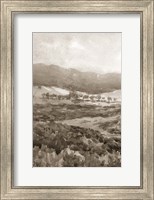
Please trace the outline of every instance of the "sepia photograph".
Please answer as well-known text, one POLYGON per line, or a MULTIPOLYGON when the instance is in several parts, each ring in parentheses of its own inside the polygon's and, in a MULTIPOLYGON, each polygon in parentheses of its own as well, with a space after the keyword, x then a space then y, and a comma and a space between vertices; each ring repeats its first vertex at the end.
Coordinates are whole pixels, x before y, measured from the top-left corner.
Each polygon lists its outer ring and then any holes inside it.
POLYGON ((115 32, 111 33, 107 32, 63 32, 34 32, 32 36, 33 41, 33 167, 121 167, 121 52, 121 38, 122 36, 120 32, 115 32))

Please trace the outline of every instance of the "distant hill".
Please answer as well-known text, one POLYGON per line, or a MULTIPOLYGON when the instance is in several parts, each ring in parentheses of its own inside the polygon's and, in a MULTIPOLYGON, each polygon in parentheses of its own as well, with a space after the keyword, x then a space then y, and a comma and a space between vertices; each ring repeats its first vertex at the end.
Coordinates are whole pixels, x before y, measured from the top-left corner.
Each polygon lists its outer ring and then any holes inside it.
POLYGON ((99 74, 98 74, 91 72, 81 72, 75 69, 66 69, 55 65, 35 64, 33 66, 33 85, 36 86, 53 86, 65 89, 78 91, 90 93, 97 93, 112 92, 112 91, 121 89, 121 75, 117 73, 99 74))
POLYGON ((114 98, 121 99, 121 90, 114 90, 116 91, 105 93, 100 94, 106 97, 110 96, 110 97, 114 98))
POLYGON ((60 95, 64 96, 69 94, 70 91, 56 87, 51 87, 43 86, 39 87, 37 86, 33 86, 33 95, 36 97, 42 97, 43 92, 44 93, 48 93, 51 94, 60 95))

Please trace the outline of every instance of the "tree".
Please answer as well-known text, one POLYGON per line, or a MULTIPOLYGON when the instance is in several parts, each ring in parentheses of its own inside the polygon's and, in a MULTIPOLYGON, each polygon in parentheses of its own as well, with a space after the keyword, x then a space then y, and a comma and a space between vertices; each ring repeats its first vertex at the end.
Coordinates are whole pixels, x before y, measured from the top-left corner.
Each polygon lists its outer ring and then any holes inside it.
POLYGON ((100 102, 101 96, 102 95, 97 95, 98 102, 99 100, 100 102))
POLYGON ((107 99, 109 104, 112 100, 112 98, 108 96, 107 99))
POLYGON ((77 99, 78 95, 76 91, 70 91, 69 95, 70 99, 73 98, 73 99, 77 99))
POLYGON ((48 100, 49 98, 49 93, 46 93, 46 96, 48 100))
POLYGON ((96 96, 91 95, 90 97, 91 101, 93 101, 95 97, 96 96))

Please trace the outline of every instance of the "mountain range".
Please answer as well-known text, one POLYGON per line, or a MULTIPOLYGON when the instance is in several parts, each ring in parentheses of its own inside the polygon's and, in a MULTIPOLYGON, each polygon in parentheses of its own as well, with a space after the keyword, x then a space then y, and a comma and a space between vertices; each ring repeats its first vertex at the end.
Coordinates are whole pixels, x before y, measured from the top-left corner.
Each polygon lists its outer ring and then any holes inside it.
POLYGON ((40 63, 38 64, 33 64, 33 85, 36 86, 53 86, 65 89, 79 91, 94 94, 108 92, 110 92, 121 89, 121 74, 115 73, 99 74, 92 72, 82 72, 72 68, 67 69, 56 65, 47 65, 40 63))

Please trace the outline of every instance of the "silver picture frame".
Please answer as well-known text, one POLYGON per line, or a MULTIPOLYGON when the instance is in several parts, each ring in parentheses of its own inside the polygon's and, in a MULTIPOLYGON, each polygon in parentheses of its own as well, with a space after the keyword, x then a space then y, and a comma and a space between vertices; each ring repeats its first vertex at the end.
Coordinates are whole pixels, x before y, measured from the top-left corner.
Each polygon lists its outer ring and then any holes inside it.
POLYGON ((0 76, 1 81, 0 85, 1 95, 0 99, 1 103, 1 115, 0 119, 1 123, 0 130, 1 135, 0 146, 0 152, 1 160, 0 164, 1 190, 1 200, 41 199, 39 200, 51 199, 55 200, 60 199, 113 199, 119 199, 150 200, 154 200, 154 195, 153 185, 154 181, 154 169, 153 150, 154 141, 153 137, 154 129, 153 102, 154 98, 153 94, 154 88, 154 80, 153 51, 154 43, 153 30, 153 19, 154 13, 153 0, 107 0, 109 1, 100 0, 92 1, 81 0, 51 1, 41 0, 37 1, 31 0, 15 1, 1 0, 1 71, 0 76), (85 187, 66 187, 62 186, 46 187, 37 187, 25 186, 17 187, 13 185, 14 169, 13 149, 15 145, 13 127, 14 122, 13 115, 13 106, 14 102, 13 93, 13 66, 14 68, 13 53, 14 49, 13 46, 15 35, 13 35, 14 21, 14 17, 17 13, 32 13, 36 14, 49 13, 105 13, 109 14, 117 13, 122 14, 137 13, 140 15, 141 27, 140 54, 141 52, 141 74, 140 78, 141 82, 141 160, 141 184, 139 187, 135 186, 119 187, 110 186, 106 187, 101 186, 85 187))

